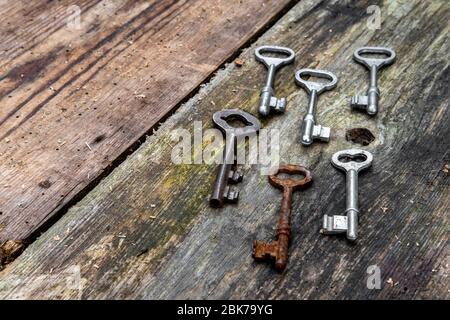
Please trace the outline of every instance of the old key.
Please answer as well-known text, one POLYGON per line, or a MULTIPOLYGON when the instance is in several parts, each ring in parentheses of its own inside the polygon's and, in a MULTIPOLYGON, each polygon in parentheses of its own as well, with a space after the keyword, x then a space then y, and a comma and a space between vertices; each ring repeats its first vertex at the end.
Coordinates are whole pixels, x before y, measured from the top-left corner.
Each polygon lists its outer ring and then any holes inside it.
POLYGON ((380 92, 377 85, 377 71, 384 66, 392 64, 395 60, 396 55, 393 49, 381 47, 363 47, 356 50, 353 56, 354 60, 368 68, 370 71, 370 82, 368 90, 365 96, 357 95, 353 96, 351 100, 351 107, 366 111, 370 116, 376 115, 378 111, 378 104, 380 92), (363 54, 385 54, 389 56, 386 58, 366 58, 360 55, 363 54))
POLYGON ((261 91, 260 98, 259 113, 264 116, 269 115, 270 111, 273 110, 279 112, 284 112, 286 105, 286 98, 276 98, 274 95, 274 80, 277 69, 293 62, 295 58, 295 54, 293 50, 289 48, 274 46, 260 46, 255 51, 256 60, 262 63, 267 67, 268 71, 265 85, 264 86, 261 91), (262 55, 264 53, 275 53, 284 54, 288 57, 281 58, 262 55))
POLYGON ((320 140, 328 142, 330 137, 330 128, 321 126, 316 124, 316 108, 318 97, 321 93, 335 88, 338 80, 334 74, 328 71, 309 69, 300 69, 295 74, 295 79, 297 84, 306 90, 309 95, 309 102, 307 114, 305 116, 302 123, 301 143, 306 146, 312 144, 313 140, 320 140), (308 81, 301 77, 306 76, 313 76, 319 78, 327 79, 329 82, 325 83, 308 81))
POLYGON ((276 174, 269 176, 269 182, 274 186, 282 190, 283 192, 279 219, 276 236, 276 240, 270 243, 258 241, 255 241, 253 245, 253 257, 257 260, 269 260, 275 262, 275 268, 280 271, 284 270, 287 264, 288 252, 288 248, 290 237, 290 223, 291 215, 292 193, 297 190, 307 187, 312 181, 312 176, 310 171, 304 167, 296 165, 285 165, 279 167, 278 171, 276 174), (282 178, 276 175, 280 173, 291 174, 291 175, 298 174, 303 175, 304 179, 282 178))
POLYGON ((346 233, 347 239, 351 241, 355 241, 357 237, 358 221, 359 210, 358 203, 358 173, 361 171, 370 167, 373 159, 372 154, 366 151, 357 149, 342 150, 334 154, 331 161, 333 166, 346 172, 346 215, 334 215, 332 216, 324 215, 322 234, 335 234, 346 233))
POLYGON ((250 114, 239 109, 229 109, 216 112, 213 116, 213 123, 224 133, 226 140, 223 155, 223 161, 219 168, 215 182, 213 192, 209 202, 212 207, 223 207, 224 201, 233 202, 237 202, 239 194, 239 192, 230 188, 229 183, 236 183, 242 181, 242 173, 232 168, 236 166, 236 154, 237 138, 254 135, 258 132, 261 127, 259 120, 250 114), (233 119, 242 121, 245 125, 244 127, 233 127, 227 122, 233 119))

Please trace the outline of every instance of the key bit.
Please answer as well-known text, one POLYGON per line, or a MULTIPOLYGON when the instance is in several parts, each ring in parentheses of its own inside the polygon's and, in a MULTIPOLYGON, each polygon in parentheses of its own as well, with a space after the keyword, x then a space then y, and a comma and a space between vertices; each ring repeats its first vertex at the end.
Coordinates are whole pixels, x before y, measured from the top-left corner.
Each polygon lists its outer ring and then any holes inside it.
POLYGON ((227 201, 231 203, 235 203, 238 201, 239 195, 239 191, 236 190, 227 185, 225 188, 224 193, 224 197, 227 201))
POLYGON ((282 271, 286 268, 288 256, 288 249, 291 230, 290 222, 291 218, 292 192, 308 187, 312 181, 312 176, 310 171, 304 167, 296 165, 285 165, 279 167, 278 171, 273 175, 269 176, 269 182, 275 187, 281 189, 283 193, 280 211, 280 215, 277 228, 276 236, 276 240, 271 242, 258 241, 254 241, 253 246, 253 256, 255 260, 262 261, 268 261, 273 262, 275 267, 278 271, 282 271), (286 179, 276 176, 280 173, 284 173, 292 175, 297 174, 303 175, 304 179, 284 178, 286 179))
POLYGON ((243 177, 243 173, 239 170, 230 170, 229 175, 229 182, 232 183, 237 183, 242 181, 243 177))
POLYGON ((357 108, 362 110, 366 110, 368 105, 368 96, 367 96, 356 95, 351 98, 351 103, 352 107, 357 108))
POLYGON ((378 70, 393 63, 397 57, 393 49, 381 47, 363 47, 355 50, 353 57, 355 61, 367 67, 370 71, 370 83, 366 95, 356 95, 351 98, 350 104, 352 108, 365 111, 372 116, 377 114, 378 110, 380 92, 377 85, 377 74, 378 70), (386 54, 388 58, 367 58, 360 55, 363 54, 386 54))
POLYGON ((324 215, 323 220, 322 234, 339 234, 346 233, 347 239, 351 241, 355 241, 357 237, 358 221, 359 217, 358 196, 358 173, 370 167, 372 163, 373 158, 372 154, 366 151, 357 149, 350 149, 337 152, 332 157, 331 163, 335 167, 346 172, 346 208, 345 215, 332 215, 334 216, 324 215))
POLYGON ((338 79, 334 74, 328 71, 309 69, 301 69, 296 72, 295 77, 296 83, 307 91, 309 95, 308 111, 303 120, 301 128, 301 142, 304 146, 308 146, 312 144, 314 140, 318 140, 328 142, 330 138, 331 129, 329 127, 325 127, 316 124, 316 109, 318 96, 325 91, 331 90, 336 87, 338 79), (322 83, 304 80, 303 76, 312 76, 329 80, 330 82, 326 83, 322 83))
POLYGON ((243 180, 243 175, 241 171, 236 168, 236 152, 237 138, 254 135, 258 132, 261 127, 259 120, 250 114, 239 109, 229 109, 216 112, 213 116, 213 121, 216 127, 220 129, 226 138, 226 144, 223 153, 223 160, 219 168, 214 185, 212 194, 210 200, 211 207, 222 207, 225 202, 236 203, 239 197, 239 192, 227 184, 232 183, 237 183, 243 180), (234 128, 227 121, 233 119, 237 119, 243 122, 246 126, 234 128))
POLYGON ((274 241, 270 243, 263 242, 255 240, 253 246, 253 255, 256 260, 276 260, 277 257, 279 244, 278 241, 274 241))
POLYGON ((324 127, 320 125, 314 125, 313 130, 313 135, 312 133, 313 139, 317 139, 323 141, 328 142, 330 138, 331 130, 329 127, 324 127))
POLYGON ((262 88, 260 96, 259 113, 264 116, 268 116, 271 110, 280 113, 284 112, 286 107, 286 98, 278 98, 274 96, 274 84, 275 74, 278 69, 283 66, 293 62, 295 58, 295 54, 293 50, 285 47, 271 46, 260 46, 255 51, 256 60, 262 63, 267 67, 268 71, 265 86, 262 88), (277 53, 287 55, 284 58, 265 56, 262 53, 277 53))
POLYGON ((269 106, 274 110, 277 112, 282 113, 285 111, 286 103, 286 98, 277 98, 273 96, 272 96, 270 100, 269 106))
POLYGON ((348 222, 347 220, 347 216, 343 216, 339 215, 332 216, 324 215, 324 219, 323 228, 326 232, 331 233, 343 233, 347 231, 348 222))

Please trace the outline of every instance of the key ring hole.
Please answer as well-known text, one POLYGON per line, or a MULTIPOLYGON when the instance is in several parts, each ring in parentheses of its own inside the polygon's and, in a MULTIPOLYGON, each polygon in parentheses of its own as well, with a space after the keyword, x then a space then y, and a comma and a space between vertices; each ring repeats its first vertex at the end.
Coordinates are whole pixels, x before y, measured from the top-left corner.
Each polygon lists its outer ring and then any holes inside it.
POLYGON ((388 65, 393 63, 396 57, 395 51, 389 48, 381 47, 364 47, 357 49, 354 53, 354 59, 358 62, 364 65, 369 68, 372 66, 380 67, 388 65))
POLYGON ((304 72, 298 76, 304 81, 318 83, 323 85, 327 85, 333 82, 334 82, 334 78, 331 76, 327 74, 320 75, 320 76, 316 74, 314 75, 311 74, 306 72, 304 72), (311 81, 312 78, 315 81, 311 81))
POLYGON ((295 190, 307 185, 312 181, 312 177, 311 172, 307 169, 301 166, 295 165, 284 165, 279 167, 278 171, 273 174, 269 176, 269 180, 272 185, 280 189, 291 188, 295 190))
POLYGON ((355 162, 360 163, 361 163, 367 160, 367 156, 363 154, 357 154, 353 155, 343 154, 338 157, 338 160, 343 163, 355 162))
POLYGON ((244 118, 237 115, 230 115, 228 116, 224 116, 220 118, 227 122, 228 125, 234 128, 244 128, 248 126, 253 125, 244 118))
POLYGON ((213 114, 213 122, 221 131, 225 133, 231 129, 235 135, 240 135, 249 134, 253 132, 258 132, 261 127, 261 123, 257 118, 250 114, 240 109, 225 109, 227 110, 218 111, 213 114))
POLYGON ((338 80, 336 76, 332 73, 324 70, 304 69, 299 69, 295 74, 295 79, 297 84, 302 87, 309 92, 315 90, 319 94, 326 90, 330 90, 335 88, 338 80), (311 78, 315 79, 317 81, 310 81, 311 78))
POLYGON ((284 47, 272 46, 260 46, 255 51, 256 60, 262 62, 268 68, 273 64, 276 68, 280 66, 288 64, 294 61, 295 53, 292 49, 284 47))
POLYGON ((292 173, 282 172, 277 172, 279 173, 275 174, 276 177, 281 180, 302 180, 307 176, 303 173, 297 172, 292 173))
POLYGON ((373 158, 372 154, 370 152, 358 149, 347 149, 349 150, 344 150, 334 153, 331 160, 333 166, 341 170, 346 171, 354 170, 359 172, 371 166, 373 158))
POLYGON ((291 53, 286 51, 266 49, 263 49, 259 51, 259 54, 264 58, 271 58, 284 59, 282 60, 289 58, 291 55, 291 53))
POLYGON ((360 57, 370 59, 374 59, 383 60, 387 59, 391 57, 391 53, 387 52, 360 52, 359 55, 360 57))

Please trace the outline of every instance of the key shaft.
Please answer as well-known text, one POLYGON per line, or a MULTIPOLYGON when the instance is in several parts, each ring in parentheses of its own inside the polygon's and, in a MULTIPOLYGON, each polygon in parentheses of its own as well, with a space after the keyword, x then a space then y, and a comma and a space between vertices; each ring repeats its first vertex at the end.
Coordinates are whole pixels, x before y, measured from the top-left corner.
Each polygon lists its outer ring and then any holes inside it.
POLYGON ((358 219, 359 210, 358 205, 358 172, 352 169, 346 172, 346 212, 348 229, 347 232, 347 238, 350 240, 356 240, 357 237, 358 219))
POLYGON ((236 136, 232 133, 230 137, 226 143, 223 153, 223 162, 219 167, 214 185, 213 192, 211 196, 210 201, 211 206, 216 207, 220 207, 224 205, 224 201, 232 202, 236 202, 238 200, 239 192, 234 190, 228 186, 228 183, 236 183, 242 181, 242 175, 238 174, 237 178, 232 169, 235 164, 235 154, 236 136))
POLYGON ((376 65, 373 65, 370 69, 370 84, 367 92, 368 100, 367 113, 370 115, 375 115, 378 111, 378 104, 380 92, 378 88, 377 81, 377 71, 378 69, 376 65))
POLYGON ((266 82, 265 87, 269 87, 269 88, 273 89, 275 76, 276 70, 276 66, 273 64, 271 64, 268 69, 266 80, 266 82))
POLYGON ((275 110, 280 111, 284 111, 284 107, 283 102, 277 102, 283 100, 278 100, 277 98, 273 99, 275 90, 274 91, 273 85, 275 78, 276 67, 273 63, 269 67, 267 72, 266 83, 261 90, 261 94, 259 100, 260 101, 259 108, 259 112, 263 115, 267 116, 270 112, 271 108, 274 108, 275 110), (277 104, 281 104, 278 106, 278 110, 277 109, 277 104))
POLYGON ((280 214, 276 235, 278 243, 278 249, 277 256, 275 262, 275 268, 279 270, 284 270, 287 264, 288 254, 288 250, 290 238, 291 230, 291 218, 292 196, 293 191, 292 188, 288 187, 283 190, 283 194, 281 203, 280 214))

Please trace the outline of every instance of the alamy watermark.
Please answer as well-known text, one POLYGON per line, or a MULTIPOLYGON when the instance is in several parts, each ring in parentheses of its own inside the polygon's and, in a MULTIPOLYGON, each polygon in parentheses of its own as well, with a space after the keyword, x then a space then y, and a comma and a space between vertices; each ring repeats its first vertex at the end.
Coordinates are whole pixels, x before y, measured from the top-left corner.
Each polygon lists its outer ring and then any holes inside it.
POLYGON ((382 23, 381 16, 381 10, 379 6, 375 5, 371 5, 367 8, 366 12, 371 16, 368 19, 366 24, 368 29, 372 30, 376 30, 381 29, 381 21, 382 23))
POLYGON ((381 289, 381 272, 380 268, 376 265, 370 265, 367 269, 367 271, 366 271, 368 275, 366 284, 368 289, 370 290, 377 289, 381 289))
POLYGON ((77 5, 72 5, 68 7, 67 7, 66 11, 67 17, 67 26, 69 29, 80 30, 81 28, 81 8, 77 5))
POLYGON ((203 130, 203 125, 201 121, 193 121, 193 133, 186 129, 176 129, 171 132, 171 140, 176 143, 173 147, 171 154, 172 163, 177 164, 222 164, 226 162, 239 164, 260 165, 261 167, 260 173, 265 175, 270 174, 279 165, 280 133, 278 129, 260 129, 258 134, 254 133, 250 133, 244 136, 238 136, 233 143, 233 136, 232 132, 223 132, 214 128, 203 130), (224 150, 234 152, 228 148, 233 148, 236 156, 229 158, 224 157, 224 150))

